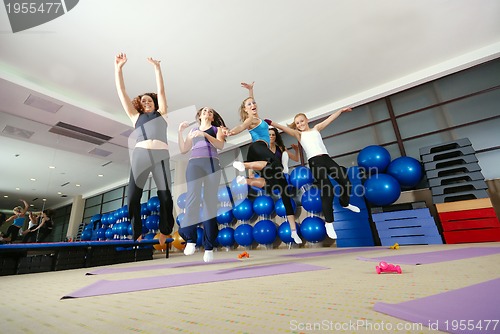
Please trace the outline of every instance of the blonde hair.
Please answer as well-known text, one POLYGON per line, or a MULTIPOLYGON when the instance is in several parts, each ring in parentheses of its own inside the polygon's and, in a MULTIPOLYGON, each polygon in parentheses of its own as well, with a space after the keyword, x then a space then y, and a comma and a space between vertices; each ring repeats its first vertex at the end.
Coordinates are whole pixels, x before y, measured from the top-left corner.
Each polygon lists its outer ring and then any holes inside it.
POLYGON ((18 212, 21 213, 23 209, 21 206, 16 206, 13 210, 14 212, 18 212))
POLYGON ((239 109, 240 119, 242 122, 244 121, 248 118, 248 114, 245 110, 245 104, 247 100, 252 99, 253 99, 252 97, 248 97, 244 100, 243 100, 241 104, 239 109))
POLYGON ((293 119, 293 122, 289 124, 287 124, 288 127, 292 129, 297 130, 297 128, 295 124, 295 119, 300 116, 302 116, 306 118, 307 120, 307 116, 303 113, 299 113, 295 115, 293 119))

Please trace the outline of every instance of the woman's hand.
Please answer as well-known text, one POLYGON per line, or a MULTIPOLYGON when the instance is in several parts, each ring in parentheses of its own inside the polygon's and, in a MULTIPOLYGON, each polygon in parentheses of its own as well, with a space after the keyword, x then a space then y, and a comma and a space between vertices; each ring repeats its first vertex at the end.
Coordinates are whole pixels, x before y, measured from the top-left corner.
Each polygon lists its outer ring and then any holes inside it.
POLYGON ((193 130, 189 133, 189 137, 192 138, 199 137, 203 137, 205 136, 205 132, 198 130, 193 130))
POLYGON ((188 126, 189 128, 189 122, 185 121, 181 123, 180 122, 179 128, 179 132, 181 132, 187 128, 188 126))
POLYGON ((121 69, 127 61, 127 58, 125 53, 119 53, 115 58, 115 66, 117 69, 121 69))
POLYGON ((147 58, 147 59, 149 63, 153 64, 155 67, 159 67, 160 65, 160 60, 156 60, 150 57, 147 58))
POLYGON ((253 87, 255 82, 250 83, 252 84, 245 83, 241 83, 241 85, 242 87, 247 89, 249 90, 253 90, 253 87))
POLYGON ((295 150, 297 153, 299 149, 299 146, 296 144, 292 144, 291 146, 293 150, 295 150))
POLYGON ((351 107, 346 107, 340 110, 341 113, 345 112, 349 112, 353 110, 352 109, 351 107))

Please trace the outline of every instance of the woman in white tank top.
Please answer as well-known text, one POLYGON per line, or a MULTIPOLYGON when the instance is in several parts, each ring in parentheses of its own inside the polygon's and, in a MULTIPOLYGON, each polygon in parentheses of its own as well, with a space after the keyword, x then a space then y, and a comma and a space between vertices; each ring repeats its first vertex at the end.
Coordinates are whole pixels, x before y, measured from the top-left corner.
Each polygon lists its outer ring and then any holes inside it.
POLYGON ((359 208, 353 205, 349 204, 349 193, 350 183, 346 172, 346 168, 338 165, 329 155, 323 141, 320 132, 325 128, 344 112, 353 111, 348 107, 337 111, 321 122, 310 129, 306 115, 301 113, 294 116, 294 122, 286 127, 271 121, 271 125, 283 131, 299 140, 307 156, 310 168, 321 195, 322 207, 325 218, 325 225, 328 236, 333 239, 337 238, 333 224, 333 201, 335 193, 335 189, 329 179, 330 175, 340 186, 340 195, 339 200, 342 206, 354 212, 360 212, 359 208))

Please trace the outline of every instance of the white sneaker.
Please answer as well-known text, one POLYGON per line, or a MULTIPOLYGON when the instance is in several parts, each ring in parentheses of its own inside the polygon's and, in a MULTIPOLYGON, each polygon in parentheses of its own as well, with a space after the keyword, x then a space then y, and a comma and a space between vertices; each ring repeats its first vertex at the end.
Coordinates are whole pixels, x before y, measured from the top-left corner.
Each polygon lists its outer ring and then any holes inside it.
POLYGON ((243 176, 240 175, 236 177, 236 180, 237 184, 244 185, 247 183, 246 180, 247 179, 243 176))
POLYGON ((337 238, 337 235, 334 229, 333 224, 334 223, 325 223, 325 226, 328 237, 334 240, 338 239, 337 238))
POLYGON ((194 243, 187 243, 184 250, 184 254, 188 256, 194 254, 196 249, 196 244, 194 243))
POLYGON ((296 244, 302 244, 302 240, 301 239, 298 235, 297 231, 293 230, 291 232, 291 236, 296 244))
POLYGON ((238 171, 243 172, 245 171, 245 167, 243 162, 239 161, 234 161, 233 163, 233 167, 237 169, 238 171))
POLYGON ((213 250, 205 250, 203 259, 206 263, 214 261, 214 257, 213 250))
POLYGON ((349 204, 348 206, 344 207, 344 208, 356 213, 359 213, 360 211, 360 209, 356 206, 349 204))

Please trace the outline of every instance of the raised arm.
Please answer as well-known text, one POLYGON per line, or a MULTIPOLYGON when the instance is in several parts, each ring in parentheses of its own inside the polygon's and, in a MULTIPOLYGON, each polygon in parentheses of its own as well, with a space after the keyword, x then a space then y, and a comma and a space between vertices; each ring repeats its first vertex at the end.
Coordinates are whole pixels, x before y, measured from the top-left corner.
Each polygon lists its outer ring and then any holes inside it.
POLYGON ((29 207, 28 203, 23 199, 19 200, 22 201, 24 203, 24 207, 22 211, 21 210, 21 215, 26 215, 24 214, 28 211, 29 207))
POLYGON ((217 128, 217 133, 216 138, 210 135, 205 132, 203 132, 203 134, 208 141, 218 150, 222 150, 224 146, 226 136, 222 127, 217 128))
POLYGON ((321 131, 325 128, 330 124, 344 112, 349 112, 353 110, 349 107, 347 107, 337 111, 332 114, 327 118, 323 121, 315 125, 314 128, 319 131, 321 131))
POLYGON ((249 97, 253 98, 254 100, 254 96, 253 87, 255 82, 250 83, 252 84, 245 83, 241 83, 241 86, 245 88, 249 91, 249 97))
POLYGON ((284 132, 300 141, 301 135, 299 131, 282 125, 273 121, 266 119, 265 121, 270 125, 284 132))
POLYGON ((163 115, 167 113, 167 103, 164 84, 163 78, 161 70, 160 61, 154 59, 150 57, 146 59, 154 66, 157 88, 158 108, 159 106, 158 112, 163 115))
POLYGON ((178 134, 178 140, 180 151, 182 154, 186 154, 191 149, 192 145, 192 139, 189 135, 185 141, 182 134, 182 133, 189 125, 190 124, 187 121, 183 122, 179 125, 178 134))
POLYGON ((126 54, 120 52, 115 58, 115 83, 118 95, 122 105, 126 113, 134 124, 139 113, 134 107, 129 96, 126 91, 123 76, 123 67, 127 61, 126 54))
POLYGON ((252 123, 254 118, 250 116, 244 122, 230 130, 229 133, 230 136, 238 134, 247 129, 249 129, 249 128, 252 123))

